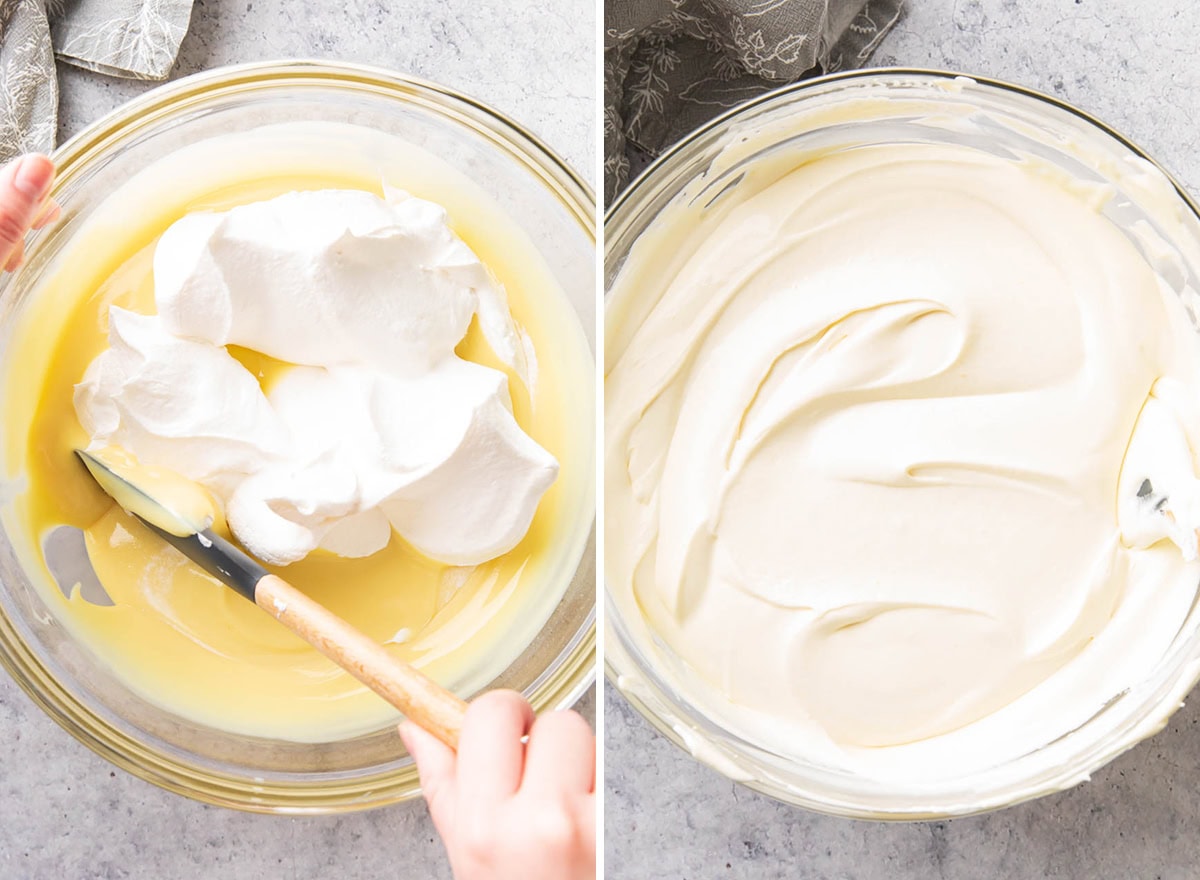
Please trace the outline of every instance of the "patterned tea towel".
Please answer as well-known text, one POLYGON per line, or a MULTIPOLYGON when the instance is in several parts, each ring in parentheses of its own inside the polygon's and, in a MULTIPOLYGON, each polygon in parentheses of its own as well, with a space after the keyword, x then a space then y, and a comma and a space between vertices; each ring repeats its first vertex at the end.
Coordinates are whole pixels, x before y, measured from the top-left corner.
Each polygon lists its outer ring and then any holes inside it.
POLYGON ((756 95, 806 75, 862 65, 901 14, 903 0, 605 0, 604 90, 605 192, 606 205, 625 187, 630 175, 629 153, 636 150, 655 155, 707 120, 756 95))
POLYGON ((0 0, 0 162, 27 151, 48 152, 54 145, 57 123, 57 87, 55 56, 68 63, 110 75, 144 79, 164 79, 170 71, 191 17, 192 0, 0 0))

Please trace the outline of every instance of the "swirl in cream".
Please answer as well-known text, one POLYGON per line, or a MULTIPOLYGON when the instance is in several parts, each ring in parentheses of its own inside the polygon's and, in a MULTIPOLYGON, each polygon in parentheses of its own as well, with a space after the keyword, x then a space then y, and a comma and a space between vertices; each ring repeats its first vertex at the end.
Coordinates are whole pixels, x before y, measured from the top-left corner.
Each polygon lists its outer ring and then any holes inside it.
POLYGON ((1194 493, 1200 375, 1194 331, 1177 296, 1119 228, 1101 213, 1107 190, 1068 180, 1037 160, 1001 158, 963 145, 901 144, 832 152, 735 186, 714 209, 680 208, 633 249, 611 295, 606 393, 606 575, 624 618, 641 622, 685 663, 680 685, 727 727, 777 751, 893 779, 977 770, 1050 741, 1088 718, 1157 661, 1188 611, 1200 568, 1166 540, 1170 522, 1147 515, 1136 489, 1153 469, 1185 498, 1194 493))

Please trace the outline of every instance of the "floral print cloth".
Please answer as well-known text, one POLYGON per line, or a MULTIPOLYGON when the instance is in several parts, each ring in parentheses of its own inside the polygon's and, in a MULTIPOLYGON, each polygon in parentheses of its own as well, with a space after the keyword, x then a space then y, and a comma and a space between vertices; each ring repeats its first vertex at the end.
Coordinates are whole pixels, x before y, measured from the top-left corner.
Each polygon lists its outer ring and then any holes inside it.
POLYGON ((604 80, 605 196, 607 204, 626 186, 630 171, 629 153, 638 151, 654 155, 712 117, 760 93, 814 73, 830 72, 863 64, 900 15, 903 0, 605 0, 604 80))
POLYGON ((0 0, 0 162, 28 151, 48 152, 54 145, 57 121, 57 86, 55 59, 111 75, 144 79, 163 79, 169 73, 190 20, 193 0, 0 0))

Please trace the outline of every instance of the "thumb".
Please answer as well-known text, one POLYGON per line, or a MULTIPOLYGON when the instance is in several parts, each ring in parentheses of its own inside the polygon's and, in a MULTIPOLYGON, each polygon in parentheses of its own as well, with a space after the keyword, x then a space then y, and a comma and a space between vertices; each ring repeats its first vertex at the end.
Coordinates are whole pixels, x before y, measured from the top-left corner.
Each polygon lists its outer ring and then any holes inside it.
POLYGON ((31 154, 16 158, 0 171, 0 265, 4 264, 37 218, 54 178, 54 166, 46 156, 31 154))
POLYGON ((444 838, 452 820, 454 794, 457 770, 457 758, 455 752, 439 740, 410 721, 404 721, 399 728, 400 737, 417 765, 424 797, 435 825, 444 838))

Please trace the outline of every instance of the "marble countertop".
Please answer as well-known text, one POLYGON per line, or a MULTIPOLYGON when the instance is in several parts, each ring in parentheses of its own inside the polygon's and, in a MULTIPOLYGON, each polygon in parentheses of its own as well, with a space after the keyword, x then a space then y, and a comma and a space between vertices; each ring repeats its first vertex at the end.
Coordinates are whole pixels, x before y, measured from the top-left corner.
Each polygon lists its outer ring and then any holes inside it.
MULTIPOLYGON (((287 818, 244 814, 205 806, 161 790, 118 770, 82 746, 44 715, 7 676, 0 674, 0 871, 2 880, 210 880, 294 880, 298 878, 450 878, 440 843, 420 801, 342 817, 287 818)), ((404 4, 367 0, 322 4, 283 3, 278 0, 196 0, 191 25, 171 78, 228 63, 296 57, 325 58, 381 65, 439 82, 475 96, 525 124, 593 182, 596 135, 593 0, 564 0, 550 5, 531 0, 458 0, 404 4)), ((61 101, 59 135, 63 139, 154 84, 103 77, 60 64, 61 101)), ((589 695, 580 708, 590 717, 594 714, 594 698, 589 695)))
MULTIPOLYGON (((1138 746, 1075 789, 990 815, 942 822, 889 825, 834 819, 780 804, 738 786, 695 762, 656 733, 611 687, 605 699, 606 755, 606 876, 623 880, 771 878, 820 878, 824 880, 1023 880, 1027 878, 1119 878, 1123 880, 1179 880, 1200 876, 1200 699, 1186 705, 1163 733, 1138 746)), ((1115 126, 1166 166, 1192 193, 1200 193, 1200 68, 1193 55, 1200 38, 1200 7, 1191 0, 1050 0, 1031 4, 1014 0, 907 0, 907 15, 879 47, 873 63, 941 68, 997 77, 1060 96, 1115 126)))

